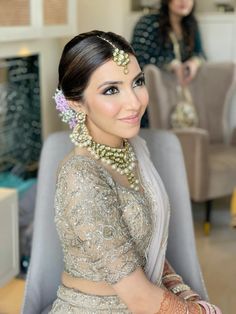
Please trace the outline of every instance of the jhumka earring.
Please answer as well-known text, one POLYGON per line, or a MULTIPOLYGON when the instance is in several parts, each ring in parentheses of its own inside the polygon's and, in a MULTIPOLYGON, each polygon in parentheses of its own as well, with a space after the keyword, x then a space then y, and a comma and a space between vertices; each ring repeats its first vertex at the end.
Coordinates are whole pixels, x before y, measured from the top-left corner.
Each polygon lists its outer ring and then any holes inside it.
POLYGON ((89 134, 88 130, 85 124, 86 119, 86 115, 84 112, 80 111, 76 114, 76 116, 77 124, 70 135, 71 141, 77 146, 82 147, 86 147, 90 145, 92 140, 92 138, 89 134))
POLYGON ((113 57, 112 60, 119 66, 125 67, 124 68, 124 74, 128 74, 128 68, 127 66, 130 61, 128 53, 126 53, 122 50, 118 48, 110 41, 103 37, 99 36, 96 36, 99 38, 109 43, 114 49, 113 53, 113 57))

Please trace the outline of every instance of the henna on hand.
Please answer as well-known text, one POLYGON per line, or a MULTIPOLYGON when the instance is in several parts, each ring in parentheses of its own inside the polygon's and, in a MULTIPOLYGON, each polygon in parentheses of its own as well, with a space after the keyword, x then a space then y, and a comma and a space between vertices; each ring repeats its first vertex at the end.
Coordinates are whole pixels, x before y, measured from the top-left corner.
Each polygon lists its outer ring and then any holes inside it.
POLYGON ((173 313, 178 314, 186 314, 187 306, 185 301, 179 298, 167 291, 165 291, 163 295, 163 299, 161 303, 159 311, 155 314, 169 314, 173 313))

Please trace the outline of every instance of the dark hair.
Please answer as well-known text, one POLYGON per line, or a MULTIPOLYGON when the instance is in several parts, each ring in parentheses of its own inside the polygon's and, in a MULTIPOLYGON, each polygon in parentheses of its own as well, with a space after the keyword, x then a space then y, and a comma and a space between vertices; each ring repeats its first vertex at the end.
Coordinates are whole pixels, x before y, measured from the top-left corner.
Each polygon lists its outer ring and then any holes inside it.
MULTIPOLYGON (((186 16, 182 18, 181 23, 183 34, 183 38, 190 53, 193 51, 194 47, 194 38, 198 27, 197 25, 197 21, 194 15, 195 7, 195 1, 192 9, 190 13, 186 16)), ((171 29, 171 26, 169 16, 169 4, 171 0, 161 0, 160 8, 159 13, 160 11, 160 20, 159 24, 161 37, 162 37, 162 41, 164 42, 169 40, 169 36, 168 36, 171 29)))
POLYGON ((83 93, 87 86, 90 78, 93 72, 113 56, 114 46, 98 37, 99 36, 109 41, 118 48, 123 50, 127 53, 135 55, 134 51, 128 42, 123 37, 111 32, 104 32, 95 30, 90 32, 80 34, 68 42, 65 46, 59 64, 59 79, 58 88, 62 90, 65 98, 69 100, 80 101, 83 99, 83 93))

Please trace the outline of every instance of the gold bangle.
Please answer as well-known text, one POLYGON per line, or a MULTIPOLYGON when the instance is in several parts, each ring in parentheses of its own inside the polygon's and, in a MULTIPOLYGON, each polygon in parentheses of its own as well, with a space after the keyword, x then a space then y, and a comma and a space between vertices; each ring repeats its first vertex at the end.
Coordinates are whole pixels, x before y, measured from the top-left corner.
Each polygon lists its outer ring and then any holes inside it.
POLYGON ((196 314, 197 312, 201 314, 203 314, 201 306, 197 303, 195 302, 190 301, 186 303, 188 304, 188 309, 191 313, 195 313, 196 314))
POLYGON ((182 277, 176 274, 166 274, 168 275, 164 275, 162 278, 162 280, 169 279, 167 278, 175 277, 181 280, 182 280, 182 277))
POLYGON ((190 299, 191 298, 196 297, 200 298, 199 295, 191 290, 190 291, 188 290, 184 291, 179 295, 179 296, 185 299, 186 301, 190 299))
POLYGON ((199 313, 202 314, 203 314, 202 309, 202 307, 197 303, 196 303, 199 309, 199 313))
POLYGON ((190 287, 188 285, 184 284, 180 283, 182 284, 177 284, 177 285, 170 289, 172 293, 173 292, 175 294, 185 291, 191 290, 190 289, 190 287))

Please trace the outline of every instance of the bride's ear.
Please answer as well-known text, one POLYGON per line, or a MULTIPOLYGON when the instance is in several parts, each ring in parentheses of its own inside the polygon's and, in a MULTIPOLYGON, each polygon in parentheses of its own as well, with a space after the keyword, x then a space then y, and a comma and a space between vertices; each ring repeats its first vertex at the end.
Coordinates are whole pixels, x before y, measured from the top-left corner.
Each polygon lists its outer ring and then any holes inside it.
POLYGON ((67 101, 70 108, 77 112, 82 111, 85 113, 86 113, 86 109, 84 105, 83 103, 82 105, 82 103, 78 101, 69 100, 67 101))

